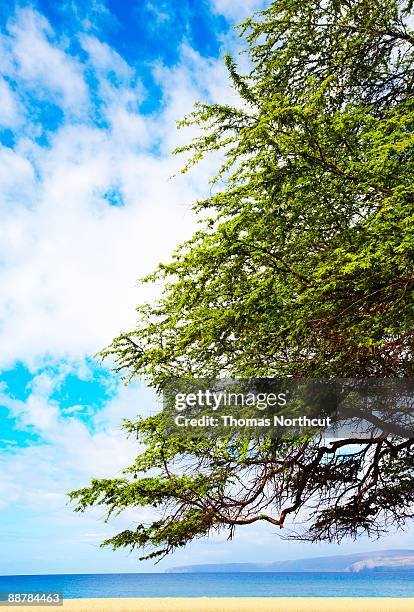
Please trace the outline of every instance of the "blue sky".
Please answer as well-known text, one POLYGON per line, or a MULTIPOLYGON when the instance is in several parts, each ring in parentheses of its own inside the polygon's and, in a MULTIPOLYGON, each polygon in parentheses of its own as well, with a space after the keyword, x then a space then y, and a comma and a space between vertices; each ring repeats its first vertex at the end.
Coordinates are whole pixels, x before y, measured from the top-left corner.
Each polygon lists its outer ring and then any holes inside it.
MULTIPOLYGON (((191 110, 194 100, 235 101, 221 58, 224 51, 236 53, 240 45, 231 25, 262 4, 260 0, 187 0, 159 2, 122 0, 50 2, 40 1, 28 4, 1 3, 0 12, 0 287, 0 574, 78 572, 159 571, 168 566, 198 562, 272 560, 338 552, 335 546, 282 542, 269 526, 241 530, 232 543, 221 537, 195 543, 156 566, 149 562, 138 564, 136 554, 99 549, 101 539, 139 519, 151 519, 151 511, 129 512, 106 525, 99 510, 76 516, 67 505, 66 491, 87 484, 91 477, 116 476, 132 459, 137 450, 133 441, 126 440, 120 428, 122 418, 148 414, 156 409, 153 393, 138 381, 126 388, 110 371, 110 364, 100 365, 93 357, 113 336, 134 323, 134 305, 153 296, 155 290, 141 288, 135 280, 149 271, 195 228, 190 203, 204 196, 218 160, 208 160, 187 176, 175 175, 184 161, 172 157, 169 152, 192 135, 175 130, 175 121, 191 110)), ((412 531, 404 535, 391 535, 380 542, 344 543, 342 551, 395 547, 414 547, 412 531)))

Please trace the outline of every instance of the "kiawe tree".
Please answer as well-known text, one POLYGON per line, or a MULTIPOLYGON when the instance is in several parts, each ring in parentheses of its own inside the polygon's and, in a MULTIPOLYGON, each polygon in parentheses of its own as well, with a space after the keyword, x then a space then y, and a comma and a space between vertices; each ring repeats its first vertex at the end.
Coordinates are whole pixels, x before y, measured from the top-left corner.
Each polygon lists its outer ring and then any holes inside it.
MULTIPOLYGON (((394 0, 278 0, 240 26, 249 51, 249 72, 241 75, 233 58, 225 58, 232 83, 240 98, 238 107, 200 103, 180 125, 199 125, 199 137, 183 149, 192 155, 185 171, 207 154, 219 151, 226 159, 215 181, 216 193, 193 206, 202 219, 199 231, 146 281, 163 282, 163 296, 155 303, 139 306, 137 329, 121 334, 103 354, 112 356, 126 377, 143 377, 159 391, 170 377, 307 377, 312 378, 413 377, 414 260, 414 54, 413 3, 394 0)), ((390 525, 403 527, 413 515, 414 440, 393 435, 328 441, 318 438, 247 439, 241 435, 184 439, 167 435, 159 415, 124 424, 145 446, 121 478, 92 480, 91 485, 70 494, 79 512, 97 504, 106 507, 109 515, 140 506, 154 507, 154 522, 135 525, 103 543, 146 550, 143 558, 162 556, 193 540, 224 528, 231 537, 238 526, 264 521, 278 527, 289 526, 280 534, 313 541, 381 534, 390 525)))

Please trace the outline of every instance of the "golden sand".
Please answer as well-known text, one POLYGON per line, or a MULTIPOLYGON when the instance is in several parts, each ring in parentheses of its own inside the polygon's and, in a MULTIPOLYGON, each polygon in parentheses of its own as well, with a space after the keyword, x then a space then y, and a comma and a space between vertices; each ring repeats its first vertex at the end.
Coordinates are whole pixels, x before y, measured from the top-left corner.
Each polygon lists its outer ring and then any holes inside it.
POLYGON ((58 612, 62 609, 66 612, 210 612, 414 612, 414 599, 357 598, 194 598, 143 598, 139 599, 71 599, 64 601, 63 606, 1 606, 0 610, 16 610, 20 612, 58 612))

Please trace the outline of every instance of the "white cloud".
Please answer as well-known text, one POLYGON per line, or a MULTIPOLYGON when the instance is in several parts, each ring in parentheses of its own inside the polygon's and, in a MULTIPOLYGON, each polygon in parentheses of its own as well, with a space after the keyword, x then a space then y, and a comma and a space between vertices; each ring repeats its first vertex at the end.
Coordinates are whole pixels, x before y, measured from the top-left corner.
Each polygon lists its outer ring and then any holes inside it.
POLYGON ((14 93, 10 87, 4 79, 0 78, 0 127, 5 128, 16 127, 20 121, 19 105, 18 104, 14 93))
POLYGON ((68 374, 78 374, 86 376, 87 366, 84 362, 78 371, 68 364, 62 364, 59 370, 43 371, 32 379, 29 395, 25 401, 10 398, 3 387, 0 391, 0 402, 18 422, 20 428, 38 436, 38 441, 27 446, 11 446, 0 454, 0 510, 2 518, 2 540, 11 520, 13 549, 0 565, 1 572, 32 573, 41 572, 30 556, 46 543, 45 556, 42 562, 44 572, 56 572, 56 563, 60 562, 59 556, 64 550, 66 560, 62 559, 61 571, 67 571, 71 567, 76 571, 93 571, 103 563, 106 571, 111 571, 114 567, 134 569, 136 562, 125 553, 114 558, 96 550, 100 541, 111 534, 138 521, 154 519, 154 511, 147 508, 130 509, 108 526, 103 523, 104 509, 97 508, 82 516, 74 514, 72 505, 68 504, 67 491, 88 485, 91 478, 120 477, 124 468, 131 464, 139 449, 136 439, 128 438, 120 426, 123 418, 135 418, 139 413, 144 416, 153 410, 153 392, 144 387, 120 387, 115 395, 93 416, 88 418, 88 425, 79 419, 72 405, 64 412, 52 396, 68 374), (90 545, 94 546, 93 560, 85 561, 82 557, 90 545), (16 523, 13 517, 18 513, 26 517, 25 522, 16 523), (95 532, 93 536, 84 534, 89 531, 95 532), (28 521, 32 521, 33 526, 30 530, 28 521), (59 549, 52 553, 54 545, 59 549), (70 554, 75 555, 72 563, 70 554))
POLYGON ((210 0, 212 9, 215 12, 223 15, 230 20, 238 23, 251 16, 257 11, 267 8, 271 4, 270 0, 210 0))
POLYGON ((6 211, 6 206, 11 213, 19 206, 26 206, 32 198, 32 193, 36 186, 35 175, 34 169, 29 159, 15 151, 9 148, 0 145, 0 183, 1 194, 0 209, 3 215, 6 211))
POLYGON ((49 137, 48 145, 38 143, 39 127, 36 117, 30 119, 31 107, 26 108, 27 122, 16 133, 15 150, 4 147, 0 150, 1 164, 0 209, 6 207, 1 227, 0 260, 7 264, 0 268, 0 343, 2 347, 0 366, 11 366, 18 358, 34 368, 45 357, 80 359, 101 349, 121 330, 132 325, 135 317, 134 306, 147 295, 136 283, 137 278, 150 271, 174 249, 194 229, 190 203, 207 193, 212 166, 206 163, 188 176, 179 175, 171 181, 184 160, 172 158, 169 151, 183 139, 188 140, 192 134, 177 133, 175 122, 191 109, 195 99, 231 99, 226 74, 221 61, 205 60, 187 47, 182 48, 181 64, 173 68, 157 67, 156 74, 165 95, 160 111, 140 115, 139 108, 145 94, 136 72, 115 51, 91 36, 80 37, 89 57, 81 64, 62 47, 45 19, 32 10, 21 10, 11 23, 5 64, 17 66, 15 76, 25 89, 56 92, 55 102, 63 109, 85 105, 83 117, 68 114, 62 125, 49 137), (95 123, 96 109, 87 90, 86 74, 94 74, 100 85, 100 124, 95 123), (111 206, 111 200, 122 205, 111 206))
POLYGON ((145 6, 146 10, 149 15, 150 26, 149 27, 153 29, 170 21, 171 17, 169 10, 168 4, 162 1, 157 0, 159 1, 155 3, 151 2, 147 2, 145 6))
POLYGON ((16 12, 15 19, 11 20, 8 25, 9 38, 7 42, 13 56, 14 76, 29 84, 32 89, 36 91, 37 95, 43 95, 45 100, 50 99, 61 105, 63 109, 72 112, 80 111, 87 101, 87 91, 83 76, 82 68, 78 61, 69 55, 62 45, 54 40, 54 34, 49 24, 45 18, 31 9, 21 9, 16 12))
POLYGON ((28 398, 24 401, 12 398, 4 391, 0 391, 0 404, 8 409, 9 415, 18 421, 20 429, 37 435, 40 441, 27 447, 14 448, 1 456, 0 488, 3 492, 2 499, 3 506, 11 502, 33 506, 33 500, 51 495, 60 507, 65 502, 65 496, 69 488, 87 483, 91 477, 113 477, 130 464, 137 452, 138 447, 135 440, 127 439, 121 425, 123 417, 133 419, 139 414, 149 414, 153 407, 153 393, 144 387, 121 387, 113 398, 108 400, 105 406, 93 416, 88 416, 88 424, 79 419, 74 408, 80 410, 81 406, 69 407, 67 411, 62 411, 57 401, 51 397, 71 368, 63 366, 60 372, 43 372, 33 377, 28 398), (29 477, 35 467, 36 477, 29 477))
POLYGON ((128 82, 134 78, 134 71, 122 57, 108 45, 100 41, 94 36, 81 34, 80 38, 83 49, 87 52, 90 58, 90 62, 94 68, 98 70, 101 74, 106 75, 112 73, 124 81, 128 82))

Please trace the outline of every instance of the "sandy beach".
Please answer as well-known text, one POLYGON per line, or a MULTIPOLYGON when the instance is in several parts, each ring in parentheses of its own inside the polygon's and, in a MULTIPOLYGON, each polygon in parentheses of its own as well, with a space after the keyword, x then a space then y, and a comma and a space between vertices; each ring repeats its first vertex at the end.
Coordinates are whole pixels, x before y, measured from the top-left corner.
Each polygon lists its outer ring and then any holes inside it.
MULTIPOLYGON (((66 612, 200 612, 414 612, 414 599, 360 598, 187 598, 129 599, 71 599, 64 601, 63 608, 66 612)), ((62 606, 2 606, 1 609, 10 610, 48 612, 61 610, 62 606)))

